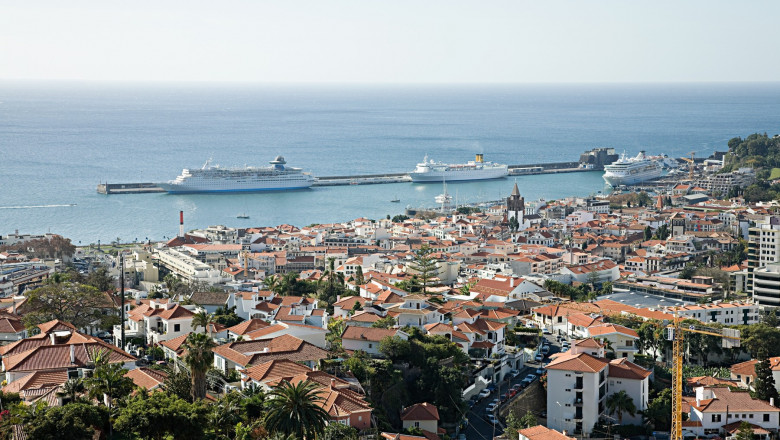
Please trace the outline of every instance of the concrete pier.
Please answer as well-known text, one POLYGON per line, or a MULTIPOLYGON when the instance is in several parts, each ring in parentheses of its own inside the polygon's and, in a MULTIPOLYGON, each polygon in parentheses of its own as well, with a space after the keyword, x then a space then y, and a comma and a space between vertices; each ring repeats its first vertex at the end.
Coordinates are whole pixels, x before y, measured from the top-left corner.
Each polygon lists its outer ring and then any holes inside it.
MULTIPOLYGON (((339 176, 325 176, 316 178, 313 187, 354 185, 401 183, 407 183, 413 181, 408 173, 385 173, 383 174, 347 175, 339 176)), ((522 165, 508 165, 509 176, 513 176, 592 171, 578 167, 578 162, 556 162, 554 163, 546 163, 522 165)), ((135 183, 113 184, 98 184, 97 192, 103 194, 127 194, 150 193, 161 193, 166 191, 152 183, 135 183)))

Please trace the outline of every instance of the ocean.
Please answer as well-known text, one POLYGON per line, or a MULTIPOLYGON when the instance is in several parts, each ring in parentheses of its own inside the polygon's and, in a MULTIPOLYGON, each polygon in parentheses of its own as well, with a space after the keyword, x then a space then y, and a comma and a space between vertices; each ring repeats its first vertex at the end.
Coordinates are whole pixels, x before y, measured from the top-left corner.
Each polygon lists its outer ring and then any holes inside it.
MULTIPOLYGON (((694 150, 699 158, 725 149, 729 138, 760 132, 777 133, 780 125, 780 83, 742 84, 455 85, 440 86, 318 85, 113 84, 4 82, 0 84, 0 234, 54 232, 71 238, 75 244, 169 238, 178 232, 178 210, 184 210, 186 230, 220 224, 238 227, 339 222, 359 217, 378 218, 402 213, 405 207, 433 206, 442 186, 434 184, 355 185, 276 193, 200 195, 139 194, 135 195, 102 195, 95 192, 98 183, 157 182, 173 179, 186 167, 200 167, 208 158, 224 166, 263 165, 282 154, 290 166, 301 167, 317 176, 411 171, 424 156, 451 163, 472 160, 475 153, 484 153, 487 160, 513 164, 577 160, 584 150, 607 146, 634 156, 642 148, 649 154, 685 155, 694 150), (236 219, 238 213, 247 213, 250 219, 236 219)), ((516 181, 526 200, 584 196, 606 190, 600 172, 528 176, 473 183, 448 183, 448 190, 462 203, 506 197, 516 181)))

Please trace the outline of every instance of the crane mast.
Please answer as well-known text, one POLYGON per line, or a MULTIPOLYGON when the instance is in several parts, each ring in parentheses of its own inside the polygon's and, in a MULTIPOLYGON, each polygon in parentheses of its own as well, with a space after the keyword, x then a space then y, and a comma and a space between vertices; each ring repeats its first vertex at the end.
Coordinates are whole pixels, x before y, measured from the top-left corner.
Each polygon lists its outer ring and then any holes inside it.
POLYGON ((667 340, 672 341, 672 395, 671 440, 683 440, 682 425, 682 369, 684 357, 684 334, 688 332, 720 337, 725 348, 732 348, 740 346, 740 335, 739 330, 726 328, 722 329, 713 329, 691 325, 686 327, 681 324, 681 319, 677 316, 675 311, 675 318, 673 323, 667 326, 667 340))

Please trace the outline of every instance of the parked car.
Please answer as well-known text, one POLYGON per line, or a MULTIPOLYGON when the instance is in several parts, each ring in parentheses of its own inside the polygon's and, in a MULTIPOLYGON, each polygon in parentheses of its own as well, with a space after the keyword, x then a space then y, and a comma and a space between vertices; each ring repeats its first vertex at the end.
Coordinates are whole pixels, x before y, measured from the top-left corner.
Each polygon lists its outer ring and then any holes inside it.
POLYGON ((520 384, 516 384, 510 389, 517 391, 520 391, 518 390, 522 389, 522 385, 520 384))
POLYGON ((518 376, 519 376, 520 372, 518 370, 514 370, 514 369, 510 371, 511 377, 514 378, 518 376))
POLYGON ((539 368, 536 370, 536 374, 539 376, 543 375, 545 373, 545 369, 543 368, 539 368))
POLYGON ((548 354, 550 350, 549 346, 546 345, 541 348, 541 352, 546 355, 547 354, 548 354))
POLYGON ((494 425, 499 423, 497 418, 492 414, 488 414, 486 418, 487 419, 489 423, 494 424, 494 425))
POLYGON ((536 378, 537 377, 533 374, 529 374, 523 379, 522 384, 523 382, 526 386, 533 382, 536 378))
POLYGON ((570 347, 570 343, 568 341, 564 341, 562 344, 562 347, 568 349, 570 347))
POLYGON ((551 333, 547 328, 543 328, 542 331, 542 333, 546 335, 550 335, 551 333))
POLYGON ((485 411, 487 414, 492 415, 494 411, 497 407, 498 405, 494 403, 491 402, 486 408, 485 411))
POLYGON ((486 398, 487 397, 491 394, 490 390, 486 389, 484 389, 476 396, 480 399, 486 398))
POLYGON ((543 360, 543 355, 540 353, 538 353, 535 357, 535 361, 540 362, 543 360))
POLYGON ((509 390, 508 395, 509 393, 509 398, 514 397, 517 393, 519 391, 513 388, 509 390))

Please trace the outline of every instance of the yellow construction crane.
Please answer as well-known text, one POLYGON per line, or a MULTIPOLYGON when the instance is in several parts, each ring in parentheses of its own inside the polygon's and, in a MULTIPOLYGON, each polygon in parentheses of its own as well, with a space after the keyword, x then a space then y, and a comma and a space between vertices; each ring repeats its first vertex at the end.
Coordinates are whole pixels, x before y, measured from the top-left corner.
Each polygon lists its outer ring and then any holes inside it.
POLYGON ((688 332, 720 337, 722 341, 724 348, 735 348, 740 346, 740 335, 739 330, 726 328, 722 329, 714 329, 696 325, 682 325, 682 318, 675 315, 674 322, 666 327, 667 331, 667 340, 672 341, 672 415, 671 440, 683 440, 682 431, 682 372, 684 349, 683 351, 684 333, 688 332))
POLYGON ((694 174, 695 160, 694 162, 695 152, 694 152, 687 153, 691 156, 690 158, 682 157, 681 159, 689 163, 689 180, 693 181, 694 174))

